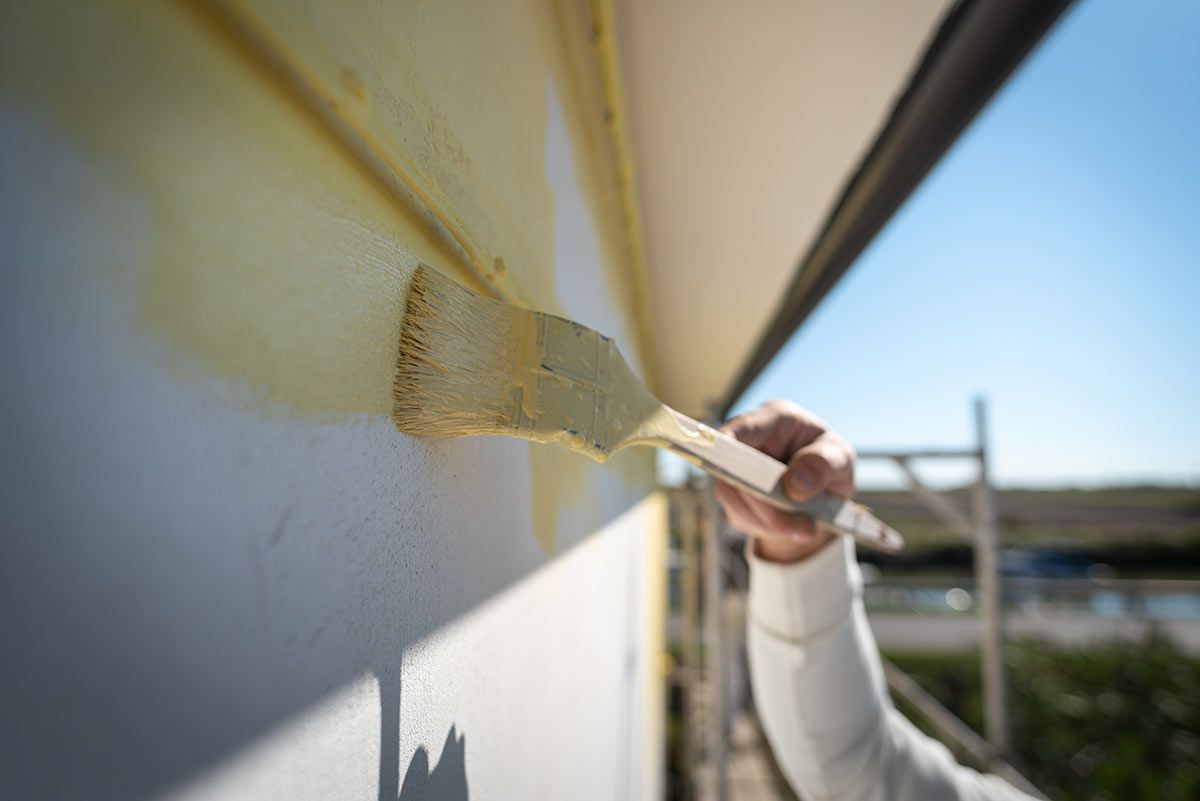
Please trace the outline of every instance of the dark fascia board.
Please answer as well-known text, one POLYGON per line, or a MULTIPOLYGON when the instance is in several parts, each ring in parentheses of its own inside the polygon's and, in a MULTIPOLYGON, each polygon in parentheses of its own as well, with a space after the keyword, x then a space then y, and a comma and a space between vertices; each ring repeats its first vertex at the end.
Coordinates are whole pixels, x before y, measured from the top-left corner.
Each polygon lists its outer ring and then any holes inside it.
POLYGON ((944 19, 908 86, 895 105, 886 125, 848 184, 812 247, 804 256, 777 310, 737 377, 716 408, 721 419, 842 276, 993 95, 1064 12, 1073 0, 962 0, 944 19))

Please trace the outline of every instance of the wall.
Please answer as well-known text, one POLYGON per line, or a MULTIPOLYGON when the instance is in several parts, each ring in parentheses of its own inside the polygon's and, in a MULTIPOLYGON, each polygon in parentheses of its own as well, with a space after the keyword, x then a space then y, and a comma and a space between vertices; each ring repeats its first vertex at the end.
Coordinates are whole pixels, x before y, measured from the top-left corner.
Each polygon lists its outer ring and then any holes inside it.
POLYGON ((93 4, 55 0, 0 9, 0 365, 7 380, 0 406, 8 425, 0 473, 0 620, 6 651, 0 663, 0 796, 7 798, 632 798, 658 795, 662 736, 661 657, 662 514, 649 453, 630 453, 601 468, 575 455, 513 440, 422 441, 399 434, 389 422, 392 370, 407 276, 425 261, 481 291, 569 314, 614 335, 633 362, 643 352, 608 154, 585 10, 532 3, 471 7, 351 4, 330 17, 331 4, 93 4))

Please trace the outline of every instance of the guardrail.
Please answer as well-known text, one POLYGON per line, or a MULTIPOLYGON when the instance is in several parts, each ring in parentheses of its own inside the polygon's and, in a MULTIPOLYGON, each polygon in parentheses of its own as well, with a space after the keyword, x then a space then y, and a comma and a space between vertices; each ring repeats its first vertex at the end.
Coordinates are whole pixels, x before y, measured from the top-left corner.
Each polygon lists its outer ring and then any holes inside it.
POLYGON ((888 685, 893 694, 904 699, 914 706, 930 723, 937 731, 941 740, 951 745, 955 745, 970 758, 977 768, 994 773, 1027 794, 1040 799, 1046 799, 1046 795, 1008 762, 999 757, 995 749, 981 736, 939 702, 915 680, 892 663, 884 659, 883 666, 888 685))

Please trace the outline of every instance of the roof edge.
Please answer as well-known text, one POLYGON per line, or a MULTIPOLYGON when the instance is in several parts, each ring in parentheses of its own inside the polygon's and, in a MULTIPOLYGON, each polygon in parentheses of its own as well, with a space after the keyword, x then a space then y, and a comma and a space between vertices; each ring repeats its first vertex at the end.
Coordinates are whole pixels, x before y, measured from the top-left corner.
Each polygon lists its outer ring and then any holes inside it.
POLYGON ((883 129, 849 181, 813 244, 802 258, 780 304, 737 377, 716 406, 717 417, 723 417, 843 275, 974 118, 1057 21, 1074 0, 961 0, 943 21, 904 92, 896 102, 883 129))

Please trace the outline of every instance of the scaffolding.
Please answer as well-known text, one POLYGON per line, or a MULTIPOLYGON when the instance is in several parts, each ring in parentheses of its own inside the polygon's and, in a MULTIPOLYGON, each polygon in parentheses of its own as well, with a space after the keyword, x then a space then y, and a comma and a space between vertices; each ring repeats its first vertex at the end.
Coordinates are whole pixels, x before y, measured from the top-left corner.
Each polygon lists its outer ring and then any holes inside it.
MULTIPOLYGON (((982 397, 973 402, 975 444, 961 448, 859 451, 859 459, 894 463, 904 477, 909 493, 951 530, 972 546, 979 605, 981 669, 985 732, 981 737, 893 664, 884 663, 889 689, 921 711, 941 736, 971 758, 976 766, 999 775, 1036 798, 1044 796, 1011 765, 1004 650, 1003 586, 999 561, 998 526, 990 471, 987 408, 982 397), (929 487, 916 472, 915 461, 972 461, 976 468, 969 509, 961 509, 945 494, 929 487)), ((727 546, 733 537, 715 503, 712 482, 706 476, 692 474, 685 486, 672 491, 672 524, 676 529, 677 601, 675 613, 676 663, 671 676, 677 690, 682 744, 676 759, 683 765, 672 794, 673 798, 728 800, 727 737, 733 726, 728 677, 738 656, 733 629, 723 625, 726 585, 745 591, 745 576, 734 550, 727 546)))
POLYGON ((974 569, 980 604, 982 689, 987 750, 985 765, 1007 759, 1011 750, 1007 712, 1007 685, 1003 658, 1004 636, 1002 586, 998 550, 995 506, 989 468, 987 411, 985 401, 978 397, 974 403, 975 446, 961 449, 871 450, 859 452, 859 460, 887 460, 896 465, 906 479, 908 491, 947 527, 973 547, 974 569), (917 460, 971 460, 977 464, 977 477, 973 487, 971 512, 965 514, 944 494, 930 488, 918 476, 912 463, 917 460))

